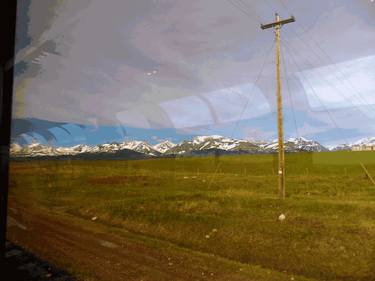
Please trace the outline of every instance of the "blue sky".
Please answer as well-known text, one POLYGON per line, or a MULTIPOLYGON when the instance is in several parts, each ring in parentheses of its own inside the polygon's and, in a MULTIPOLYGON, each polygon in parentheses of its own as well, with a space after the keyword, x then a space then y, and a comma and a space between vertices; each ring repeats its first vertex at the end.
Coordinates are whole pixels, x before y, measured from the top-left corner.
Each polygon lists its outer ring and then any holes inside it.
POLYGON ((54 0, 21 0, 18 13, 15 94, 13 116, 18 119, 31 118, 65 123, 70 134, 57 128, 49 128, 57 145, 91 144, 109 141, 120 141, 125 138, 146 140, 152 142, 167 139, 178 141, 197 135, 220 134, 240 138, 270 140, 276 137, 274 39, 272 30, 262 31, 258 24, 273 21, 275 10, 283 17, 293 14, 297 21, 282 28, 282 70, 284 102, 284 118, 287 137, 302 136, 318 140, 326 144, 350 142, 360 138, 375 135, 375 67, 375 3, 369 0, 321 0, 311 1, 289 0, 235 1, 219 0, 138 0, 75 0, 60 1, 54 0))

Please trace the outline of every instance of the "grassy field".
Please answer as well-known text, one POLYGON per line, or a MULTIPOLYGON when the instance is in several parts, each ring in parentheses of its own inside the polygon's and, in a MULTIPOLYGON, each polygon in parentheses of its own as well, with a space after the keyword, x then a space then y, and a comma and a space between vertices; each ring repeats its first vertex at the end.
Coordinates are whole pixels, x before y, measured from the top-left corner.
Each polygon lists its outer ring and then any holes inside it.
POLYGON ((303 153, 287 155, 287 198, 282 201, 277 196, 276 159, 274 155, 251 155, 122 161, 41 161, 11 162, 11 185, 10 194, 15 197, 26 198, 37 206, 62 214, 68 214, 89 220, 97 216, 95 222, 110 227, 116 227, 154 239, 170 242, 181 247, 215 255, 238 262, 256 265, 279 272, 300 275, 317 280, 375 280, 375 188, 367 178, 359 163, 364 163, 371 174, 375 177, 375 152, 330 152, 326 153, 303 153), (277 219, 282 212, 287 218, 282 222, 277 219))

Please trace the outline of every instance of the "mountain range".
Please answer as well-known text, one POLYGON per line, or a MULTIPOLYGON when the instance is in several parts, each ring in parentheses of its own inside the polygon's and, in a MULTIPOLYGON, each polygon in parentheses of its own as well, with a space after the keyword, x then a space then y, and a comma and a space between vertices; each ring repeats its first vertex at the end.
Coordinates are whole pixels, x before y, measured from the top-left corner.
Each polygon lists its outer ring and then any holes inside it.
MULTIPOLYGON (((167 140, 154 145, 152 145, 144 141, 135 140, 131 141, 105 143, 91 146, 83 144, 69 147, 59 147, 38 143, 23 145, 15 143, 11 145, 10 151, 13 158, 21 158, 30 157, 43 158, 47 157, 68 158, 101 159, 138 159, 154 157, 183 156, 199 155, 222 154, 243 154, 266 153, 272 153, 278 151, 278 141, 267 142, 263 141, 252 141, 236 139, 215 135, 210 136, 199 136, 195 137, 190 140, 186 140, 176 144, 167 140)), ((288 139, 284 144, 286 152, 319 152, 321 151, 351 149, 350 145, 336 147, 329 149, 315 141, 300 137, 288 139)), ((375 138, 367 140, 367 142, 375 142, 375 138)), ((366 140, 362 140, 363 144, 366 140)))

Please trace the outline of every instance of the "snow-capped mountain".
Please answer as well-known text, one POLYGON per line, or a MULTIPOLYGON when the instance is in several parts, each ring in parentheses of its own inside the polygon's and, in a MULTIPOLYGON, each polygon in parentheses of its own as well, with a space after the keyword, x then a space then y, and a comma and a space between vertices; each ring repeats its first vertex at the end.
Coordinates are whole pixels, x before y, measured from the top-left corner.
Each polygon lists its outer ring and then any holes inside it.
POLYGON ((20 152, 22 150, 22 146, 18 145, 20 144, 12 143, 10 146, 10 154, 16 154, 20 152))
MULTIPOLYGON (((78 145, 71 147, 54 147, 39 143, 35 143, 24 146, 16 144, 11 144, 11 155, 15 157, 25 157, 66 156, 73 155, 89 157, 89 158, 114 157, 120 158, 129 155, 133 158, 142 157, 155 157, 165 155, 193 155, 198 154, 202 155, 219 152, 223 154, 252 153, 268 153, 275 152, 278 148, 277 140, 269 143, 235 139, 216 135, 211 136, 197 136, 190 140, 183 141, 177 145, 169 141, 164 141, 158 144, 152 146, 146 142, 134 140, 130 141, 106 143, 93 146, 83 145, 78 145)), ((309 151, 314 152, 329 150, 317 142, 300 137, 288 139, 285 143, 285 151, 290 152, 309 151)), ((375 141, 374 137, 371 142, 375 141)))
POLYGON ((160 152, 154 149, 152 146, 145 142, 141 141, 126 141, 122 143, 117 143, 117 142, 101 144, 93 146, 83 145, 78 145, 71 147, 53 147, 38 143, 34 143, 23 147, 17 144, 12 144, 10 151, 11 155, 16 156, 26 157, 43 156, 63 156, 67 155, 90 154, 102 154, 104 153, 111 154, 127 150, 138 152, 147 155, 152 156, 156 156, 160 155, 160 152))
POLYGON ((217 135, 210 136, 199 136, 195 137, 191 140, 187 141, 183 141, 182 143, 176 145, 164 153, 169 154, 186 154, 195 151, 219 150, 226 151, 244 151, 253 152, 261 150, 258 144, 243 140, 239 140, 221 136, 217 135))
POLYGON ((352 150, 352 146, 347 144, 338 144, 340 145, 332 146, 331 146, 327 148, 331 151, 348 151, 352 150))
POLYGON ((157 156, 161 153, 152 146, 146 142, 142 141, 130 141, 128 142, 123 142, 121 148, 123 149, 127 149, 142 153, 153 156, 157 156))
POLYGON ((375 150, 375 137, 371 137, 367 138, 364 138, 357 141, 353 143, 349 144, 341 144, 330 148, 331 151, 348 150, 358 150, 356 151, 365 150, 375 150))
POLYGON ((375 146, 375 137, 371 137, 369 138, 365 138, 358 141, 353 144, 352 145, 352 146, 356 145, 360 145, 375 146))
POLYGON ((177 144, 171 142, 167 140, 165 141, 164 141, 160 143, 153 146, 153 150, 154 149, 159 152, 162 153, 164 153, 169 150, 176 146, 177 144))
POLYGON ((87 145, 75 145, 77 146, 69 147, 57 147, 55 153, 58 155, 73 155, 81 153, 91 152, 93 148, 87 145))
POLYGON ((76 148, 76 150, 78 149, 82 149, 82 152, 95 153, 115 153, 119 151, 126 150, 130 150, 152 156, 156 156, 161 154, 157 151, 150 145, 146 142, 142 141, 126 141, 121 143, 117 142, 116 142, 101 144, 91 147, 84 147, 76 148))
POLYGON ((57 150, 54 147, 45 145, 38 143, 33 143, 29 145, 25 147, 24 147, 20 150, 18 150, 17 154, 20 154, 34 156, 45 156, 56 155, 57 150))
MULTIPOLYGON (((308 140, 302 137, 297 137, 299 138, 291 138, 287 140, 284 144, 285 151, 290 152, 297 152, 301 151, 314 152, 328 151, 328 149, 321 145, 321 144, 317 142, 312 140, 308 140)), ((272 142, 264 145, 263 144, 263 148, 267 150, 271 150, 274 151, 278 150, 278 143, 276 140, 272 142)))

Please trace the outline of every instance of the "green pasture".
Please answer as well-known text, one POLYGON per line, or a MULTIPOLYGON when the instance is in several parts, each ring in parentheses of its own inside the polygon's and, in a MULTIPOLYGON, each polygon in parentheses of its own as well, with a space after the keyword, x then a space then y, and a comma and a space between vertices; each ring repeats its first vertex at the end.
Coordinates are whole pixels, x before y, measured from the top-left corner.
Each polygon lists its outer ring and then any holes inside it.
POLYGON ((60 213, 66 213, 89 220, 97 216, 95 223, 116 227, 151 238, 170 242, 182 247, 253 265, 258 265, 264 268, 317 280, 359 280, 364 281, 375 280, 375 188, 365 174, 359 163, 363 163, 375 178, 375 152, 331 152, 326 153, 295 153, 286 155, 287 171, 286 188, 287 198, 281 201, 277 195, 277 158, 273 155, 249 155, 210 157, 173 158, 121 161, 66 160, 54 161, 23 161, 11 162, 11 195, 33 202, 36 206, 60 213), (280 214, 285 214, 286 219, 282 221, 277 220, 280 214))

